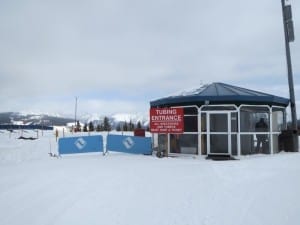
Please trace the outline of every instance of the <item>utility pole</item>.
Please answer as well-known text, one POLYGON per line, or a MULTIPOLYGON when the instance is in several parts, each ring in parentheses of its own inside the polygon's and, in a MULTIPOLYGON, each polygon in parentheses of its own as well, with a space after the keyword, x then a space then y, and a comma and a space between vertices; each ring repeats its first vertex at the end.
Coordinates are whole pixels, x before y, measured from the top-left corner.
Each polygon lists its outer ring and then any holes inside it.
POLYGON ((295 37, 294 38, 294 33, 292 15, 291 5, 286 5, 286 0, 281 0, 282 8, 283 21, 285 40, 286 56, 288 75, 289 92, 290 96, 290 104, 292 121, 293 139, 293 149, 294 151, 298 151, 298 143, 297 128, 298 130, 297 123, 297 119, 296 106, 294 88, 293 75, 292 68, 290 51, 290 47, 289 43, 294 41, 295 37))
POLYGON ((74 129, 76 133, 77 130, 77 102, 78 98, 76 95, 75 100, 75 118, 74 129))

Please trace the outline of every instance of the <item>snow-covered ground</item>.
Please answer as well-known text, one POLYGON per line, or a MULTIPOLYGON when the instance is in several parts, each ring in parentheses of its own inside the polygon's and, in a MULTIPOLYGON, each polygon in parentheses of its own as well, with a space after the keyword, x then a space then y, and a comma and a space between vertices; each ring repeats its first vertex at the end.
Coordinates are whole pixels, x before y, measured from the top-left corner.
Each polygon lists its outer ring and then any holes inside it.
MULTIPOLYGON (((300 153, 282 153, 274 155, 260 155, 244 157, 240 160, 230 161, 212 161, 201 158, 164 158, 160 159, 152 156, 117 154, 94 154, 65 156, 58 158, 49 157, 49 151, 56 153, 57 147, 53 132, 45 132, 43 136, 39 134, 39 140, 19 140, 20 133, 14 133, 10 134, 6 131, 0 131, 0 224, 7 225, 82 225, 104 224, 115 225, 281 225, 287 224, 292 225, 300 225, 300 153)), ((37 133, 29 130, 25 135, 35 137, 37 133)))

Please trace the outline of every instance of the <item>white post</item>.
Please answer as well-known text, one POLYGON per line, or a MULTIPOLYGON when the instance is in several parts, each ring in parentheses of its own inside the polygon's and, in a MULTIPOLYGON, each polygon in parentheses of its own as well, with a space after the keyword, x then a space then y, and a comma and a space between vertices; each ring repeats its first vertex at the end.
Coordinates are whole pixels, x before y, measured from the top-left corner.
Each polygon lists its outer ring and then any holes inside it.
POLYGON ((272 116, 273 118, 272 111, 272 107, 269 108, 270 112, 270 121, 269 134, 270 144, 269 142, 270 154, 274 154, 273 145, 273 120, 272 116))
POLYGON ((211 153, 210 144, 210 114, 206 112, 206 120, 207 118, 206 123, 207 131, 206 129, 207 137, 207 155, 211 153))
POLYGON ((237 143, 238 145, 237 148, 238 146, 237 151, 237 156, 240 156, 241 154, 241 131, 240 126, 241 122, 240 109, 241 106, 239 106, 238 109, 238 122, 237 120, 238 124, 238 128, 237 143))
POLYGON ((227 113, 228 127, 228 132, 227 136, 228 138, 228 142, 229 154, 232 155, 232 150, 231 135, 231 112, 229 112, 227 113))
POLYGON ((201 122, 201 111, 198 107, 198 155, 202 155, 202 139, 201 141, 202 137, 201 122))

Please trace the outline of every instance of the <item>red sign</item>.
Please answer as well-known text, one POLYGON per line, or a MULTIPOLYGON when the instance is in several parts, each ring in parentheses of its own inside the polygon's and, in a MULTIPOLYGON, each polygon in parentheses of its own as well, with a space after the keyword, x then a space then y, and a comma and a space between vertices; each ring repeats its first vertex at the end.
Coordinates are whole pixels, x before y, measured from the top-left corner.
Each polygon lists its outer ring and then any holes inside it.
POLYGON ((150 111, 150 131, 153 133, 183 133, 184 131, 184 115, 183 108, 151 108, 150 111))

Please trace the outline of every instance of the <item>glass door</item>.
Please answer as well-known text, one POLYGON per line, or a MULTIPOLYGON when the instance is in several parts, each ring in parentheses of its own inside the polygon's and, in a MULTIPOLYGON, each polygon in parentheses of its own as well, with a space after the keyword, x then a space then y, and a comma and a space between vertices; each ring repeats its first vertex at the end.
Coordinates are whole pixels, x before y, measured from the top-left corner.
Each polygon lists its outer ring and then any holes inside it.
POLYGON ((231 112, 218 112, 214 111, 212 112, 207 112, 207 149, 208 154, 232 154, 232 150, 231 143, 232 145, 231 130, 231 112))

